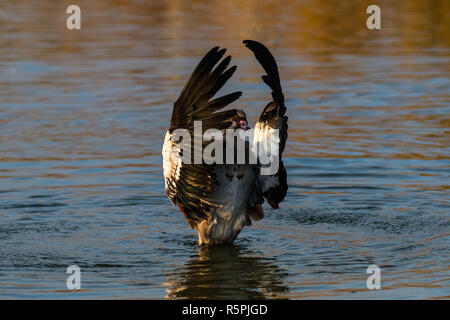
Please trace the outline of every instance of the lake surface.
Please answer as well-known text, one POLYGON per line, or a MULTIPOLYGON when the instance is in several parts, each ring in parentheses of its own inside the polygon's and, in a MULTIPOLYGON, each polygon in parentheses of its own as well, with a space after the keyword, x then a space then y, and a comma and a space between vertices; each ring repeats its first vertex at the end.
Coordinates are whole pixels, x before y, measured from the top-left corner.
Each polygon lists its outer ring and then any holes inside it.
POLYGON ((48 0, 32 1, 19 0, 1 4, 0 22, 0 299, 174 298, 389 299, 450 299, 450 202, 450 70, 449 1, 409 1, 381 2, 382 30, 367 30, 366 25, 368 1, 353 1, 336 4, 332 1, 219 1, 115 1, 76 1, 81 8, 82 30, 67 31, 65 4, 48 0), (172 206, 164 193, 161 151, 173 104, 194 66, 205 52, 216 45, 227 48, 239 70, 221 93, 243 90, 244 94, 235 105, 244 109, 253 125, 269 98, 269 91, 260 80, 262 69, 241 42, 245 39, 256 39, 270 47, 278 62, 289 115, 289 138, 285 153, 289 192, 279 211, 264 205, 266 218, 243 230, 233 246, 198 247, 196 232, 189 228, 178 208, 172 206), (66 267, 77 264, 81 270, 81 291, 69 291, 66 286, 66 267), (381 268, 381 291, 366 288, 367 266, 374 264, 381 268))

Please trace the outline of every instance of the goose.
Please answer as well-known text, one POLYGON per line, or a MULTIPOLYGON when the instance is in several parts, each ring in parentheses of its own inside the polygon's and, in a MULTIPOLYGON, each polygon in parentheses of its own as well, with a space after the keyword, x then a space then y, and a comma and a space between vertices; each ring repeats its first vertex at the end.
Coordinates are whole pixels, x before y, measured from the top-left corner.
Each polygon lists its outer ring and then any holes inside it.
MULTIPOLYGON (((282 159, 282 154, 286 144, 288 128, 285 101, 281 86, 279 73, 276 61, 268 49, 262 43, 252 40, 243 40, 244 45, 253 52, 256 59, 261 65, 266 73, 262 78, 272 91, 272 100, 265 106, 253 131, 253 145, 262 149, 262 153, 256 153, 256 162, 232 163, 218 161, 211 163, 203 159, 199 162, 185 161, 198 155, 203 156, 205 142, 201 141, 200 148, 194 146, 193 151, 186 151, 182 145, 183 140, 176 134, 180 129, 194 136, 196 123, 201 123, 201 135, 209 129, 215 129, 220 131, 245 132, 251 129, 244 111, 239 109, 221 110, 238 99, 242 94, 241 90, 213 99, 216 94, 232 76, 236 70, 236 66, 229 67, 231 56, 224 57, 226 50, 215 47, 208 51, 195 68, 174 104, 169 128, 166 132, 162 151, 165 191, 171 203, 179 208, 191 228, 197 231, 199 245, 227 244, 233 243, 241 230, 264 217, 262 205, 265 198, 272 208, 278 209, 280 202, 284 200, 288 189, 286 172, 282 159), (261 162, 261 154, 270 155, 270 161, 261 162), (277 148, 269 149, 270 140, 277 142, 277 148), (262 172, 269 166, 278 169, 270 171, 262 172), (275 141, 270 139, 276 131, 275 141)), ((248 139, 245 145, 248 153, 249 145, 248 139)))

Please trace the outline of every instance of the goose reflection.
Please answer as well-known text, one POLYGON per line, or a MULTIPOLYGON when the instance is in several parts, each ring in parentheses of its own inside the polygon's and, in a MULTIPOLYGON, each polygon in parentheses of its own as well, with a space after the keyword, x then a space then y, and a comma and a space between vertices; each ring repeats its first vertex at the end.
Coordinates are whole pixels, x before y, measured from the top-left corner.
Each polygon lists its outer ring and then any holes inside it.
POLYGON ((167 288, 167 298, 208 299, 283 299, 289 288, 282 283, 286 273, 274 264, 274 259, 257 256, 237 245, 220 245, 212 247, 201 247, 197 254, 193 255, 186 265, 181 273, 177 269, 168 275, 167 288))

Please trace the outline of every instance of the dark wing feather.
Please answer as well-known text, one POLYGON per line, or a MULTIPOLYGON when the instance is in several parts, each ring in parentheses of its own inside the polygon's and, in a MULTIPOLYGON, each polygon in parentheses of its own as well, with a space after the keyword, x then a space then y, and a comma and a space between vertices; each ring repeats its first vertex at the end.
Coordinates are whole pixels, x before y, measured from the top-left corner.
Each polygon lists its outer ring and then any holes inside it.
POLYGON ((260 63, 267 74, 261 77, 264 82, 272 89, 272 95, 274 102, 277 102, 281 107, 280 116, 283 116, 286 110, 284 106, 284 94, 283 96, 280 80, 277 63, 272 55, 268 49, 262 44, 256 41, 252 40, 244 40, 243 42, 254 54, 259 63, 260 63))
POLYGON ((287 192, 288 187, 287 182, 287 174, 282 159, 282 152, 284 151, 285 145, 287 139, 288 119, 285 115, 286 109, 284 102, 284 96, 282 91, 278 69, 275 59, 267 48, 262 44, 256 41, 250 40, 242 41, 254 54, 256 58, 262 66, 267 74, 262 76, 262 80, 272 89, 272 96, 273 100, 265 107, 255 127, 255 141, 261 141, 268 137, 273 129, 278 129, 280 141, 278 158, 278 171, 272 175, 260 175, 259 178, 264 196, 273 208, 278 208, 278 204, 283 200, 287 192))
POLYGON ((214 66, 218 63, 225 53, 226 49, 219 50, 217 46, 208 52, 199 63, 188 80, 179 97, 174 104, 170 125, 170 132, 178 128, 183 128, 188 129, 192 127, 194 120, 201 120, 202 117, 222 108, 238 99, 243 92, 235 92, 211 101, 210 100, 223 86, 236 70, 236 65, 225 71, 231 59, 229 55, 213 70, 214 66), (213 104, 213 108, 210 108, 210 104, 213 104))
MULTIPOLYGON (((225 53, 225 49, 220 50, 216 47, 208 52, 201 60, 188 80, 174 106, 170 123, 169 134, 179 128, 188 129, 193 138, 194 121, 202 121, 202 128, 203 132, 209 128, 224 129, 236 127, 242 111, 234 109, 226 111, 216 112, 238 99, 243 92, 236 92, 211 100, 215 95, 231 77, 236 70, 236 66, 228 68, 231 59, 230 55, 219 63, 225 53)), ((166 192, 172 202, 178 205, 192 228, 202 220, 208 218, 212 209, 219 205, 209 198, 218 184, 214 170, 214 166, 203 163, 199 164, 192 164, 180 163, 166 176, 166 192)), ((190 157, 194 160, 194 154, 201 154, 202 150, 194 147, 190 157)), ((171 144, 178 144, 175 140, 171 144)))

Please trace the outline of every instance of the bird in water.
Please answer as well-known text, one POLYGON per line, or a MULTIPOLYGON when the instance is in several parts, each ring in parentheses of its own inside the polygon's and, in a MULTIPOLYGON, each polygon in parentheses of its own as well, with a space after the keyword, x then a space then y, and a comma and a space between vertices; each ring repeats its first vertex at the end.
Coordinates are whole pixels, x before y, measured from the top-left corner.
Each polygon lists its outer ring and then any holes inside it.
POLYGON ((231 77, 236 70, 236 66, 228 67, 232 56, 223 57, 226 49, 213 48, 202 58, 185 85, 180 95, 174 104, 169 128, 166 134, 162 152, 166 193, 172 204, 177 205, 191 227, 197 230, 200 245, 232 243, 243 228, 264 217, 262 205, 265 198, 272 208, 277 209, 287 193, 287 176, 282 157, 287 137, 288 119, 276 61, 268 49, 261 43, 251 40, 244 40, 245 46, 252 51, 266 73, 261 79, 272 89, 272 100, 265 106, 254 129, 252 143, 257 149, 250 148, 248 139, 245 143, 245 150, 262 150, 262 153, 255 153, 256 161, 242 163, 218 161, 212 163, 203 158, 200 162, 184 161, 186 157, 190 159, 204 155, 206 141, 201 140, 200 146, 189 141, 188 146, 194 145, 190 152, 182 146, 183 141, 175 133, 181 129, 195 136, 195 122, 201 122, 201 135, 209 129, 224 131, 245 132, 250 129, 245 112, 239 109, 219 111, 235 101, 241 96, 242 92, 235 92, 213 99, 216 94, 231 77), (275 139, 278 147, 274 149, 268 148, 274 132, 278 132, 275 139), (262 163, 261 154, 269 156, 270 161, 262 163), (262 172, 268 167, 277 168, 276 172, 262 172))

